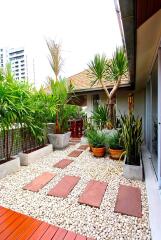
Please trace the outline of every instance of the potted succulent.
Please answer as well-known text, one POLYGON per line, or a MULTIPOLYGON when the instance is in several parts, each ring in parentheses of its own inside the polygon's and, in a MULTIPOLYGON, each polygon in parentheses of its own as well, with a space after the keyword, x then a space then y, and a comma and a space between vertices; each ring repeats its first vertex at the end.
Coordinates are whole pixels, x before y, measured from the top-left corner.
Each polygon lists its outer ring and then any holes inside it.
POLYGON ((121 155, 123 154, 124 150, 123 143, 122 143, 119 131, 117 131, 113 133, 108 135, 107 139, 109 148, 108 149, 109 155, 110 153, 110 158, 117 160, 119 160, 121 155))
POLYGON ((142 118, 136 117, 135 117, 133 112, 131 112, 127 115, 123 115, 121 116, 122 134, 121 132, 123 142, 124 144, 125 150, 124 155, 125 153, 125 162, 123 170, 123 173, 126 178, 141 180, 143 179, 143 171, 141 155, 142 135, 142 118))
POLYGON ((90 133, 87 133, 87 138, 90 145, 92 149, 93 155, 96 157, 103 157, 105 155, 106 151, 106 135, 104 133, 96 131, 97 130, 91 130, 90 133))

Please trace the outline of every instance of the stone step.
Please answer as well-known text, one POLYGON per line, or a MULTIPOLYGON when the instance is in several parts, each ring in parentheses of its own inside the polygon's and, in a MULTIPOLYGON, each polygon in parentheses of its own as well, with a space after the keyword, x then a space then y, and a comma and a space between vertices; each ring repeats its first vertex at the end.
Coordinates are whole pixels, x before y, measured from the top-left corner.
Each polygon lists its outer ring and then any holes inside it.
POLYGON ((52 188, 48 193, 48 195, 57 197, 61 197, 64 198, 68 196, 69 194, 73 189, 80 179, 80 177, 72 176, 64 176, 57 184, 57 185, 52 188))
POLYGON ((43 173, 39 176, 37 177, 32 181, 23 187, 24 190, 28 190, 33 192, 37 192, 41 189, 53 179, 56 175, 56 174, 48 172, 45 172, 43 173))
POLYGON ((68 156, 69 157, 77 157, 84 151, 77 150, 75 150, 71 152, 68 156))
POLYGON ((80 145, 78 149, 83 150, 85 150, 90 146, 87 144, 83 145, 80 145))
POLYGON ((89 181, 84 191, 81 195, 78 202, 84 204, 89 205, 93 207, 97 207, 99 208, 100 206, 104 195, 108 184, 106 182, 102 182, 94 180, 90 180, 92 181, 89 181))
POLYGON ((72 160, 67 159, 63 159, 54 165, 52 166, 55 167, 63 169, 69 165, 69 164, 73 162, 72 160))
POLYGON ((141 198, 141 192, 139 188, 130 186, 122 185, 119 186, 119 188, 116 203, 115 207, 114 212, 136 217, 141 218, 142 216, 141 198))

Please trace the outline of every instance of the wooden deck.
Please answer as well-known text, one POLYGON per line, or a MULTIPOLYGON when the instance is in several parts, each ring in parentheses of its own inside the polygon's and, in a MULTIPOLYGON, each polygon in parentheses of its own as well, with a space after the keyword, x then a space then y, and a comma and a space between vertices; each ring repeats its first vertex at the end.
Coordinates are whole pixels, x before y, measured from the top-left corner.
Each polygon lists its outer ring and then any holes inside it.
POLYGON ((11 210, 0 206, 0 240, 94 240, 94 239, 86 237, 64 229, 33 218, 17 212, 11 210))

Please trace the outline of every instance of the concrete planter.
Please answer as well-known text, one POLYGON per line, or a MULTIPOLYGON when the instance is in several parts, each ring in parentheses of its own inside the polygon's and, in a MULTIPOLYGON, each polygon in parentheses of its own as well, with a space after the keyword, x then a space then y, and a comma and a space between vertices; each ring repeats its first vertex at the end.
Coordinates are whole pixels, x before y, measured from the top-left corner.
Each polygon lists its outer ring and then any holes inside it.
POLYGON ((0 165, 0 179, 5 177, 7 175, 15 172, 19 170, 20 168, 20 158, 16 156, 16 157, 11 160, 0 165))
POLYGON ((53 151, 52 144, 50 144, 44 147, 34 151, 30 153, 19 153, 20 160, 20 164, 23 166, 28 166, 29 164, 34 162, 47 155, 48 154, 49 154, 53 151))
POLYGON ((142 159, 140 159, 140 166, 130 165, 129 165, 125 163, 124 162, 123 169, 123 176, 128 179, 134 180, 138 180, 143 181, 143 170, 142 159))
POLYGON ((68 133, 60 134, 48 134, 49 141, 53 146, 53 148, 58 149, 62 149, 68 146, 71 134, 71 132, 66 132, 68 133))

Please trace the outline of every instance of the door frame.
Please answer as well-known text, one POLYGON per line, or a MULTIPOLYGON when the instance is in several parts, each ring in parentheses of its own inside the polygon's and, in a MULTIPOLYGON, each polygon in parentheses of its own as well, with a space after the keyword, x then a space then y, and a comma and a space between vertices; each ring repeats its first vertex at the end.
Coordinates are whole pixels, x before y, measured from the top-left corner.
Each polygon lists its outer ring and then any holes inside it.
POLYGON ((158 180, 159 188, 161 188, 161 48, 159 48, 158 53, 158 180))

